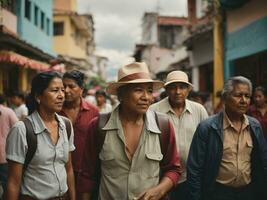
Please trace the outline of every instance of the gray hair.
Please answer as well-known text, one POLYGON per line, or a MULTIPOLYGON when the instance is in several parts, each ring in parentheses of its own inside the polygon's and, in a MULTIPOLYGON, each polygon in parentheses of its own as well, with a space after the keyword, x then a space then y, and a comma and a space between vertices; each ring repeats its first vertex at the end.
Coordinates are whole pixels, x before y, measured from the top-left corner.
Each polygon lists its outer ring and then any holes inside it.
POLYGON ((221 94, 222 98, 224 98, 228 96, 233 92, 234 88, 235 85, 239 84, 243 84, 248 85, 249 89, 251 95, 252 93, 252 84, 250 80, 242 76, 235 76, 230 78, 225 82, 224 87, 221 94))

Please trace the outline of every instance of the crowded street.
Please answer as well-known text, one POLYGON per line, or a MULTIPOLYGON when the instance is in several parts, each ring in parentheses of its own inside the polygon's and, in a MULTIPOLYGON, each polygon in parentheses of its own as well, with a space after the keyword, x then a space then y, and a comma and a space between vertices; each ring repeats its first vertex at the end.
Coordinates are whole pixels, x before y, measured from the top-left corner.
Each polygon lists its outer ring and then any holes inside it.
POLYGON ((0 200, 267 200, 267 22, 267 3, 263 0, 156 0, 120 0, 116 1, 102 0, 0 0, 0 200))

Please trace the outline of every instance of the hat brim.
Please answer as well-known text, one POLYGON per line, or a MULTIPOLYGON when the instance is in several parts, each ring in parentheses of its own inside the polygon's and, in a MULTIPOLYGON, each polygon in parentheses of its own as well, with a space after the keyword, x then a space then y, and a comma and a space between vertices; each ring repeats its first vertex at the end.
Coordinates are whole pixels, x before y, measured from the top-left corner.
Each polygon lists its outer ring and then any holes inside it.
POLYGON ((173 80, 168 82, 167 81, 164 85, 164 87, 165 87, 170 84, 173 83, 184 83, 192 87, 194 86, 190 83, 185 81, 173 80))
POLYGON ((157 90, 162 88, 164 87, 164 83, 160 81, 153 80, 147 79, 140 79, 131 81, 123 82, 113 82, 109 83, 109 84, 106 89, 107 93, 114 95, 117 95, 117 91, 119 87, 129 84, 147 83, 152 83, 153 85, 153 90, 157 90))

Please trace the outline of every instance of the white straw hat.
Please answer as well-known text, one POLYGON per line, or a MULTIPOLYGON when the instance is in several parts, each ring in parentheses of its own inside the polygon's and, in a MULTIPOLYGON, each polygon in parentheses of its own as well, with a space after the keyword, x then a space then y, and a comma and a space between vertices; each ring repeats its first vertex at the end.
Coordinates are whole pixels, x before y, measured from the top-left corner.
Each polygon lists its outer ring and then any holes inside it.
POLYGON ((188 77, 186 73, 182 71, 174 71, 170 72, 167 76, 166 81, 164 85, 165 87, 170 84, 172 83, 179 82, 185 83, 192 87, 193 85, 188 81, 188 77))
POLYGON ((109 83, 109 84, 106 89, 108 93, 116 95, 117 93, 117 89, 122 86, 127 84, 140 83, 152 83, 153 85, 153 89, 155 90, 159 89, 163 87, 164 83, 160 81, 154 80, 151 77, 147 66, 146 63, 142 62, 135 62, 124 66, 119 69, 118 74, 118 81, 109 83))

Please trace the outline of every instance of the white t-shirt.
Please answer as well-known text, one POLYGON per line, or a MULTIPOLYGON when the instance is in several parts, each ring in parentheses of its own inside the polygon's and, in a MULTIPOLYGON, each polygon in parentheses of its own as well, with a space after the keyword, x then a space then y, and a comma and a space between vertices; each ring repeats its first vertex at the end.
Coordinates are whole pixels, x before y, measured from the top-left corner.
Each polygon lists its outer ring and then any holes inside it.
POLYGON ((97 107, 99 108, 99 112, 102 113, 107 113, 112 111, 112 107, 109 103, 105 103, 105 104, 106 105, 101 108, 97 107))
POLYGON ((28 116, 28 109, 25 104, 23 104, 19 106, 14 109, 14 111, 19 120, 21 120, 27 116, 28 116))

